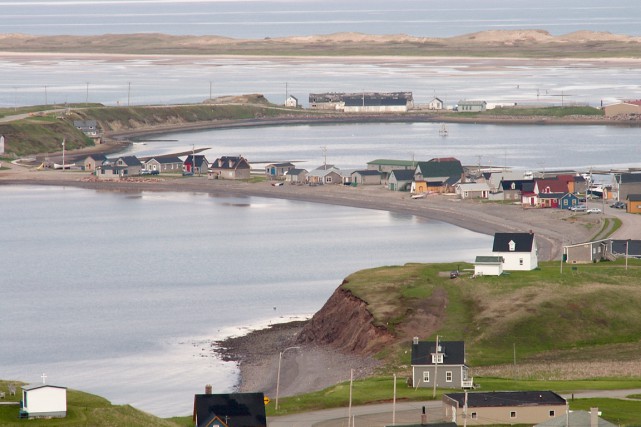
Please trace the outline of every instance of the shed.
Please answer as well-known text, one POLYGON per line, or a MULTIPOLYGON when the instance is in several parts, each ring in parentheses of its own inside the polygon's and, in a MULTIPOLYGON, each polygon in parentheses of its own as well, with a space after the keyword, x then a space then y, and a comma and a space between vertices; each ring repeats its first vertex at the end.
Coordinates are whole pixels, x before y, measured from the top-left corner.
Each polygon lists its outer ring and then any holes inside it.
POLYGON ((285 175, 285 179, 287 182, 296 183, 305 183, 307 180, 308 171, 304 169, 295 169, 297 168, 289 170, 289 172, 285 175))
POLYGON ((357 170, 350 174, 352 182, 363 185, 381 185, 381 173, 377 171, 373 170, 357 170))
POLYGON ((290 162, 282 162, 280 163, 272 163, 265 166, 265 175, 270 178, 283 178, 287 173, 293 169, 295 169, 295 165, 290 162))
POLYGON ((503 272, 503 264, 505 260, 502 256, 477 256, 474 263, 474 276, 500 276, 503 272))
POLYGON ((22 417, 31 419, 34 418, 62 418, 66 417, 67 407, 67 388, 58 386, 43 384, 33 384, 22 387, 22 399, 20 413, 22 417))
POLYGON ((626 198, 627 202, 628 200, 626 211, 629 213, 637 213, 635 214, 641 213, 641 194, 628 194, 626 198))

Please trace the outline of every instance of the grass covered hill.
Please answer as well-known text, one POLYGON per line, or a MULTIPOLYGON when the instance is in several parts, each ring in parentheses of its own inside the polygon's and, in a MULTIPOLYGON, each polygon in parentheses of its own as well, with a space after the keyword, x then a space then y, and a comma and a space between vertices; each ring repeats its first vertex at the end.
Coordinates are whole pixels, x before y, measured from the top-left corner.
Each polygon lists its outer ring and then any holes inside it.
POLYGON ((472 277, 470 264, 410 264, 403 266, 377 268, 358 272, 349 276, 340 289, 364 301, 372 323, 394 337, 394 346, 385 345, 379 356, 395 363, 409 365, 408 347, 413 336, 432 340, 437 333, 443 340, 465 340, 470 367, 513 363, 515 351, 519 363, 590 361, 638 361, 641 348, 641 317, 637 314, 641 302, 641 268, 632 265, 627 271, 622 264, 609 262, 579 266, 574 269, 566 265, 562 274, 558 262, 542 263, 539 269, 529 272, 514 272, 498 277, 472 277), (460 267, 464 273, 458 279, 449 279, 449 272, 460 267))

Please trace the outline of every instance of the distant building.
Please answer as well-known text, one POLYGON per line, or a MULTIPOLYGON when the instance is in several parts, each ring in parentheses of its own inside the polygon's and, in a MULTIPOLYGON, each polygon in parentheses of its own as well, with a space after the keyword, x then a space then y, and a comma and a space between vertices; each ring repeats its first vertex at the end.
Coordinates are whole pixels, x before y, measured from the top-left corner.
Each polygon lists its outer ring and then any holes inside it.
POLYGON ((97 136, 99 132, 98 125, 96 120, 77 120, 73 122, 73 123, 76 128, 88 136, 97 136))
POLYGON ((591 263, 601 261, 610 258, 610 251, 611 241, 608 239, 601 240, 563 246, 563 262, 574 264, 579 263, 591 263))
POLYGON ((412 92, 392 92, 388 93, 366 92, 361 93, 311 93, 309 96, 309 103, 311 108, 316 109, 321 109, 340 110, 346 112, 404 112, 409 109, 413 108, 414 104, 412 92))
POLYGON ((145 162, 145 169, 148 171, 157 171, 160 173, 177 173, 182 172, 183 162, 180 158, 176 156, 169 156, 159 156, 153 157, 149 159, 145 162))
POLYGON ((457 103, 457 111, 462 112, 482 112, 487 110, 487 101, 462 100, 457 103))
POLYGON ((444 394, 442 399, 445 419, 449 421, 456 422, 458 426, 465 424, 469 426, 488 425, 530 425, 543 422, 565 414, 568 409, 566 399, 551 391, 508 391, 506 392, 490 392, 452 393, 444 394))
POLYGON ((285 102, 285 106, 287 107, 291 107, 296 108, 299 106, 299 103, 297 98, 291 95, 289 95, 286 100, 285 102))
POLYGON ((263 393, 245 393, 211 394, 211 389, 207 388, 205 394, 196 394, 194 400, 194 406, 192 420, 194 427, 266 427, 267 423, 265 409, 265 397, 263 393))
POLYGON ((105 155, 99 154, 92 154, 87 157, 84 162, 84 170, 89 171, 94 171, 99 168, 102 164, 107 158, 105 155))
POLYGON ((270 178, 280 178, 284 177, 287 173, 293 169, 295 169, 295 165, 290 162, 284 162, 282 163, 274 163, 266 165, 265 170, 265 175, 270 178))
POLYGON ((189 173, 207 174, 209 166, 208 161, 204 155, 188 155, 183 164, 183 171, 189 173))
POLYGON ((412 373, 412 385, 416 388, 421 387, 432 388, 435 381, 438 388, 451 388, 455 389, 472 388, 473 380, 468 377, 468 368, 466 364, 465 345, 463 341, 438 341, 438 348, 435 341, 419 341, 418 337, 413 337, 411 357, 412 373))
POLYGON ((618 103, 608 105, 603 108, 605 117, 611 117, 621 115, 641 115, 641 100, 629 100, 618 103))
POLYGON ((445 107, 444 103, 440 98, 436 97, 432 99, 428 105, 428 109, 431 110, 441 110, 445 109, 445 107))
POLYGON ((503 272, 504 257, 499 256, 476 256, 474 264, 474 276, 500 276, 503 272))
POLYGON ((538 251, 534 234, 530 232, 528 233, 495 233, 493 246, 492 255, 503 257, 504 261, 503 268, 504 271, 528 271, 537 268, 538 264, 538 251))
POLYGON ((215 160, 211 165, 211 170, 207 177, 211 179, 232 179, 234 180, 249 179, 251 174, 251 169, 248 161, 243 156, 224 156, 215 160))
POLYGON ((22 398, 20 412, 20 417, 32 419, 35 418, 62 418, 66 417, 67 407, 67 391, 66 387, 42 384, 35 384, 22 387, 22 398))

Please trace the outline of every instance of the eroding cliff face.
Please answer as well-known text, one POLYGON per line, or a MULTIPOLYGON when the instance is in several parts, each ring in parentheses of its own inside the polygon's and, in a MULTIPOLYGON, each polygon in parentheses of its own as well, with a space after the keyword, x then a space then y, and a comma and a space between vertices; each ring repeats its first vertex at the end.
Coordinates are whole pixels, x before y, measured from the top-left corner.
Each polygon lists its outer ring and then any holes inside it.
POLYGON ((373 317, 367 309, 367 303, 353 295, 350 291, 346 290, 341 286, 333 294, 324 305, 312 318, 300 333, 296 341, 300 344, 309 344, 328 345, 340 351, 363 355, 371 355, 381 350, 385 345, 394 341, 394 337, 384 328, 373 324, 373 317))

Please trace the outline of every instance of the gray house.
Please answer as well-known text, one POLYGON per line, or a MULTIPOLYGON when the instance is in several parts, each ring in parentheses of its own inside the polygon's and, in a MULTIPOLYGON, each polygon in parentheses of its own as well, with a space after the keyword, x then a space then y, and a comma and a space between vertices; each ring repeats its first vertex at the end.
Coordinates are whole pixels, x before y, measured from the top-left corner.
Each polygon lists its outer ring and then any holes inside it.
POLYGON ((575 264, 578 263, 591 263, 605 260, 611 257, 610 248, 610 240, 608 239, 588 242, 564 246, 563 249, 563 260, 567 263, 575 264))
POLYGON ((100 154, 92 154, 87 157, 84 161, 84 170, 89 171, 94 171, 108 158, 104 155, 100 154))
POLYGON ((351 178, 351 182, 358 184, 365 185, 381 185, 381 173, 377 171, 373 170, 357 170, 350 174, 351 178))
POLYGON ((617 185, 618 185, 618 200, 622 201, 626 200, 628 195, 635 194, 641 194, 641 173, 622 173, 619 177, 617 185))
POLYGON ((265 166, 265 175, 270 178, 283 178, 287 173, 293 169, 295 169, 295 165, 290 162, 285 162, 281 163, 275 163, 269 164, 265 166))
POLYGON ((412 183, 414 179, 414 169, 409 169, 407 170, 403 169, 401 170, 392 170, 389 175, 387 184, 389 190, 396 191, 409 191, 412 183))
POLYGON ((412 347, 411 359, 412 369, 412 383, 415 388, 422 387, 427 388, 434 387, 434 380, 437 388, 446 388, 457 389, 473 387, 473 379, 468 377, 468 369, 465 359, 465 345, 463 341, 438 341, 438 347, 434 341, 419 341, 418 337, 414 337, 412 347))
POLYGON ((464 100, 458 101, 457 110, 460 112, 481 112, 486 111, 487 107, 486 101, 464 100))
POLYGON ((300 183, 306 183, 307 181, 308 171, 304 169, 291 169, 285 176, 285 180, 288 182, 299 184, 300 183))
POLYGON ((145 162, 145 169, 149 171, 156 171, 164 173, 172 173, 170 172, 178 173, 182 172, 183 162, 179 157, 175 156, 159 156, 151 158, 145 162))

